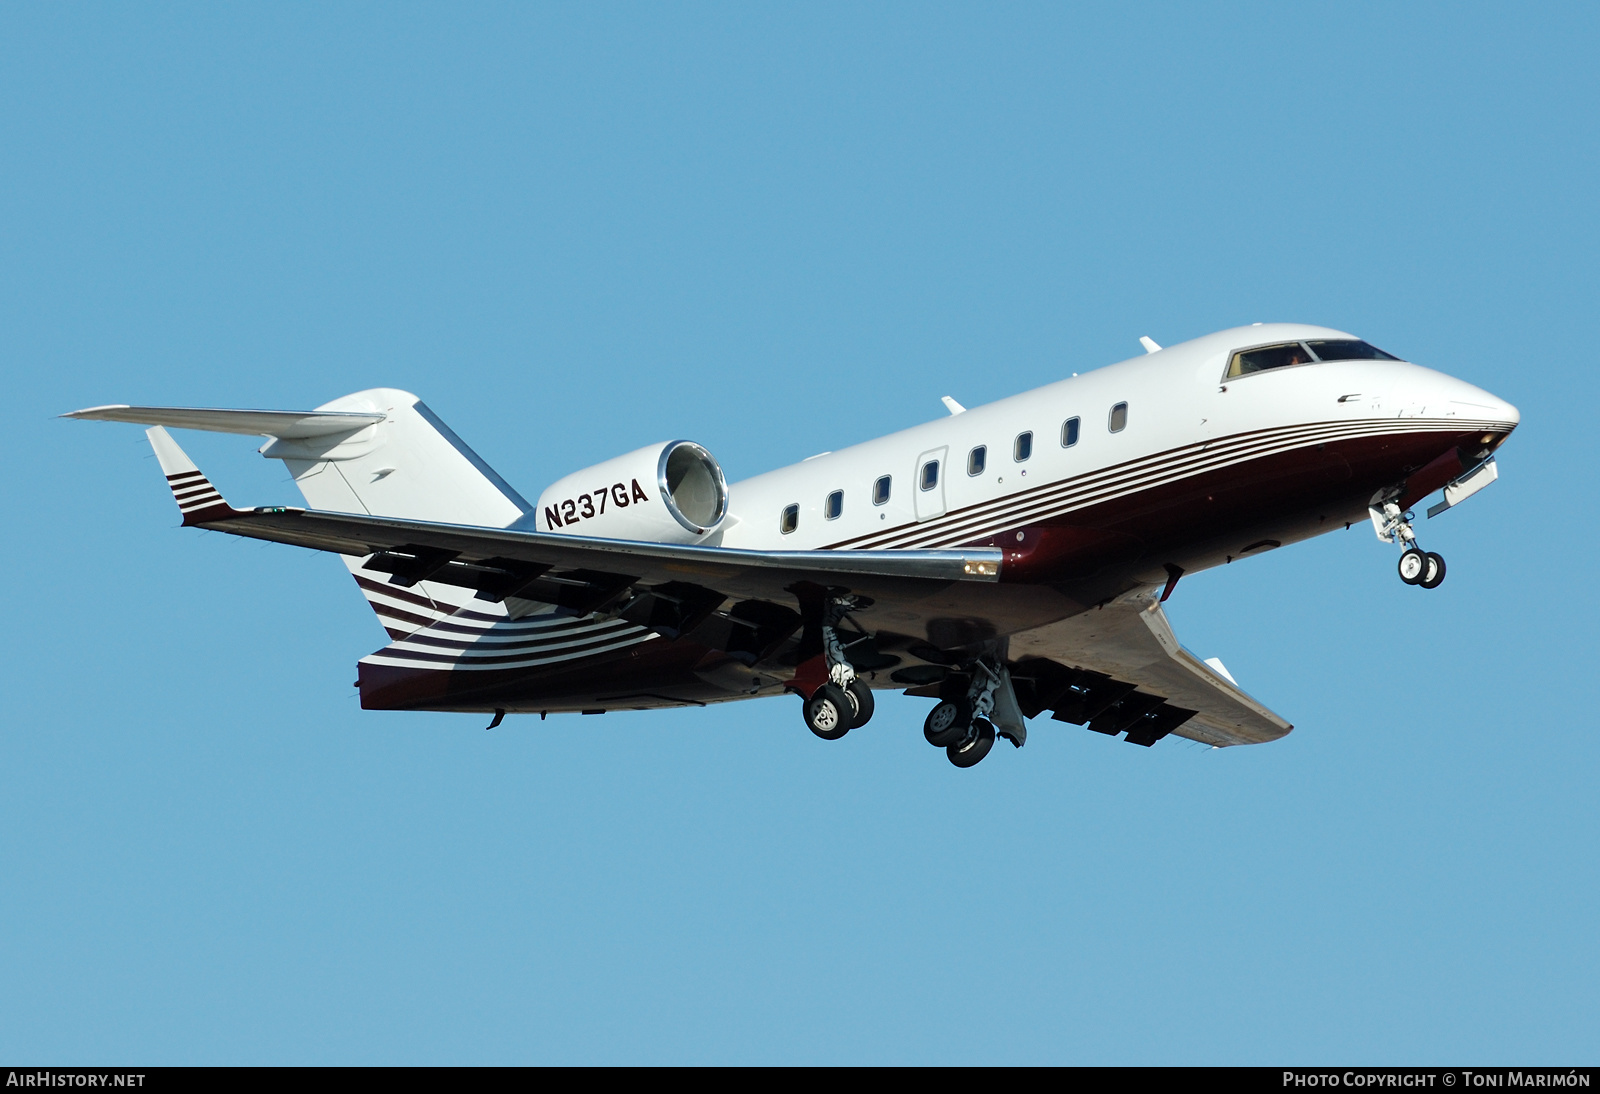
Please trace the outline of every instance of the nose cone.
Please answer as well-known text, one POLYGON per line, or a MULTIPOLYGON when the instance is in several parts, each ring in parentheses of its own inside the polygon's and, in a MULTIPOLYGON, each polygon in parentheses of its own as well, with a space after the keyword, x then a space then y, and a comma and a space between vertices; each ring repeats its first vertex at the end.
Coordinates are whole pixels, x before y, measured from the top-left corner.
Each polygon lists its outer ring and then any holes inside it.
POLYGON ((1507 433, 1515 429, 1520 422, 1520 412, 1515 406, 1502 400, 1499 403, 1504 419, 1508 424, 1507 433))
POLYGON ((1503 400, 1497 400, 1497 406, 1505 421, 1513 428, 1520 423, 1520 411, 1513 405, 1503 400))
POLYGON ((1390 390, 1390 399, 1402 415, 1410 413, 1429 418, 1451 418, 1467 423, 1480 424, 1487 431, 1507 434, 1520 423, 1520 413, 1514 405, 1483 389, 1442 372, 1417 366, 1396 365, 1392 374, 1394 383, 1390 390))
POLYGON ((1500 425, 1508 433, 1520 423, 1520 412, 1514 405, 1480 388, 1452 378, 1453 389, 1448 394, 1449 403, 1456 416, 1478 418, 1500 425))
POLYGON ((1503 444, 1520 422, 1520 412, 1513 404, 1467 382, 1439 373, 1436 380, 1429 384, 1429 399, 1437 401, 1424 413, 1430 417, 1441 416, 1464 427, 1463 432, 1482 433, 1473 436, 1469 444, 1478 457, 1488 456, 1503 444))

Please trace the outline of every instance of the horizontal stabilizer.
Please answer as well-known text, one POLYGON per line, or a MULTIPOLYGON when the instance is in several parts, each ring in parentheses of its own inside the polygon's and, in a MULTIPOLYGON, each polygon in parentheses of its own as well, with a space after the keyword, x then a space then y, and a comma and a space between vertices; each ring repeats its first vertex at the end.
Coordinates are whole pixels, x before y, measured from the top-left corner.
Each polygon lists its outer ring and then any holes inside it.
POLYGON ((218 432, 266 436, 285 439, 305 439, 348 434, 383 421, 386 415, 379 413, 312 411, 286 411, 110 405, 81 410, 62 415, 71 419, 115 421, 218 432))
POLYGON ((227 504, 217 490, 163 428, 157 425, 146 432, 161 468, 178 504, 185 526, 194 525, 207 521, 225 519, 242 515, 227 504))

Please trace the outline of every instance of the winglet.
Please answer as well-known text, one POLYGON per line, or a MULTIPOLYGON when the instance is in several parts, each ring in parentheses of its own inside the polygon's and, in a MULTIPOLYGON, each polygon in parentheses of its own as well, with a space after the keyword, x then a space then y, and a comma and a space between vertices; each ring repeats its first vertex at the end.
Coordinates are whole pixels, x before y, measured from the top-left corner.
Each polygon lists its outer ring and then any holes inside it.
POLYGON ((184 527, 241 515, 239 511, 232 508, 163 427, 157 425, 145 431, 182 514, 184 527))

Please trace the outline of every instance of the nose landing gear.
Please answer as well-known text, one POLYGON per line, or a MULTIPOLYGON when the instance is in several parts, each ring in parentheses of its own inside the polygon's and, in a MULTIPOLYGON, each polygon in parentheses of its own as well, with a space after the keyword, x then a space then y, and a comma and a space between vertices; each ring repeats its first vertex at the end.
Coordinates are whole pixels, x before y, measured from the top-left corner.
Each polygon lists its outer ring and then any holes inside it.
POLYGON ((1400 542, 1404 548, 1398 564, 1398 574, 1404 583, 1428 589, 1437 588, 1444 580, 1446 568, 1443 558, 1438 553, 1422 551, 1417 545, 1415 533, 1411 523, 1414 514, 1402 510, 1393 497, 1384 498, 1380 495, 1369 507, 1374 530, 1380 540, 1386 543, 1400 542))
POLYGON ((1398 568, 1401 580, 1407 584, 1418 585, 1427 589, 1436 588, 1443 580, 1445 573, 1445 563, 1441 556, 1432 552, 1424 552, 1415 547, 1410 547, 1401 555, 1398 568))

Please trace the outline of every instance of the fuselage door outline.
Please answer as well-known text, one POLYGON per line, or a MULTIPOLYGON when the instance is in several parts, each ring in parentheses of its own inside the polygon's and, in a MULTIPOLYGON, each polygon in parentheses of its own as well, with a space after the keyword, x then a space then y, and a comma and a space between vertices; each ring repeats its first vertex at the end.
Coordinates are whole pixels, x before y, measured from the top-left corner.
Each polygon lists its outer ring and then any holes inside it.
POLYGON ((916 519, 919 523, 942 516, 946 513, 945 492, 948 446, 944 446, 921 453, 917 460, 913 477, 913 490, 916 519), (929 464, 937 464, 930 473, 929 464), (930 474, 933 480, 932 485, 928 485, 930 474))

